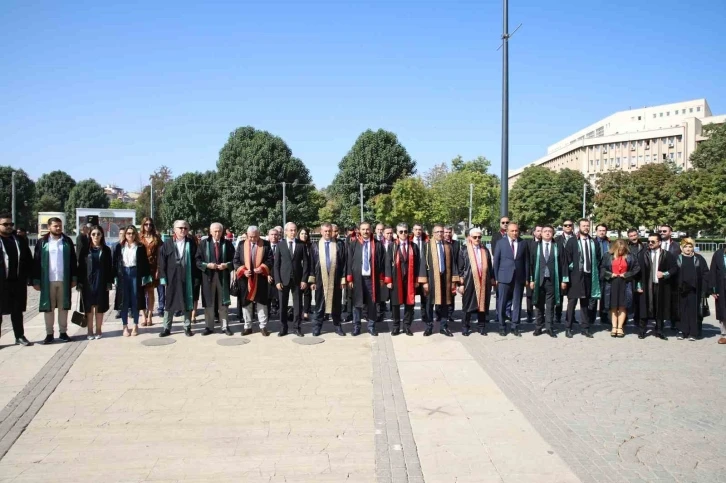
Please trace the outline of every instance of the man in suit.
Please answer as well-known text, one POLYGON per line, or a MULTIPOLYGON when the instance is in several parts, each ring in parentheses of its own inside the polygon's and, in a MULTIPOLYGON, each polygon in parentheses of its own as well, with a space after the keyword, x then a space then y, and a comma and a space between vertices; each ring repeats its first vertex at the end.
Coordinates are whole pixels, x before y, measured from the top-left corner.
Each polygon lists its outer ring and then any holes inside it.
POLYGON ((418 251, 418 246, 410 242, 408 235, 408 225, 400 222, 397 226, 397 238, 390 248, 386 253, 384 280, 390 291, 393 319, 393 329, 390 335, 395 336, 401 334, 401 306, 404 306, 403 331, 407 336, 413 336, 411 326, 413 322, 416 290, 419 285, 419 278, 421 274, 421 263, 418 251))
MULTIPOLYGON (((495 230, 493 230, 490 243, 490 254, 493 256, 498 244, 501 239, 506 238, 507 234, 507 229, 510 219, 508 216, 502 216, 499 221, 499 227, 495 230)), ((506 304, 505 317, 509 319, 511 318, 511 302, 506 304)), ((499 320, 499 306, 498 302, 495 306, 496 314, 496 319, 499 320)), ((494 294, 497 295, 496 289, 494 294)))
MULTIPOLYGON (((534 322, 534 315, 533 292, 528 282, 525 291, 526 305, 527 317, 526 322, 529 324, 534 322)), ((533 239, 528 240, 528 252, 531 254, 536 251, 537 245, 540 242, 542 234, 542 225, 536 225, 532 232, 533 239)))
MULTIPOLYGON (((343 299, 346 313, 345 322, 353 322, 353 306, 352 295, 353 291, 346 287, 343 295, 343 299)), ((345 237, 343 240, 345 253, 347 258, 351 241, 355 239, 358 235, 356 226, 349 226, 345 237)))
POLYGON ((377 241, 382 242, 384 241, 384 237, 385 225, 382 223, 378 223, 375 228, 375 236, 374 236, 377 241))
MULTIPOLYGON (((458 263, 461 246, 460 242, 454 237, 454 231, 452 226, 448 225, 444 227, 444 241, 451 246, 453 255, 454 263, 458 263)), ((452 295, 452 301, 449 305, 448 314, 447 318, 449 323, 453 323, 454 321, 453 314, 455 309, 455 305, 456 291, 452 295)))
POLYGON ((554 307, 561 299, 562 291, 567 288, 566 280, 567 266, 564 250, 553 240, 554 228, 547 224, 541 230, 541 241, 530 246, 530 278, 529 284, 533 294, 532 299, 537 309, 536 314, 536 324, 534 335, 539 337, 543 332, 554 338, 557 336, 552 326, 554 315, 554 307))
POLYGON ((320 336, 325 316, 329 315, 332 319, 336 334, 340 336, 345 336, 341 323, 342 290, 346 283, 346 257, 343 245, 338 243, 332 236, 332 227, 330 223, 323 223, 320 228, 321 238, 318 242, 311 245, 310 254, 311 267, 309 281, 315 293, 315 303, 316 307, 315 324, 313 331, 313 336, 320 336))
POLYGON ((221 223, 212 223, 209 229, 210 236, 202 240, 196 253, 196 264, 201 273, 203 295, 206 303, 205 308, 205 317, 206 327, 202 335, 206 336, 214 333, 215 310, 218 315, 218 319, 222 325, 223 332, 228 335, 233 335, 228 324, 228 308, 231 303, 230 285, 231 275, 234 267, 233 262, 235 250, 230 240, 223 238, 223 227, 221 223))
MULTIPOLYGON (((270 267, 270 272, 268 275, 268 298, 269 304, 268 319, 279 316, 279 310, 280 306, 279 301, 279 297, 274 278, 274 261, 270 267)), ((268 238, 267 243, 269 246, 271 255, 273 262, 276 253, 281 233, 275 228, 273 228, 268 231, 268 238)))
POLYGON ((0 214, 0 324, 4 315, 10 315, 16 345, 29 346, 33 345, 24 335, 23 317, 27 304, 27 287, 32 275, 33 261, 32 255, 26 238, 20 235, 13 234, 14 226, 11 214, 0 214))
MULTIPOLYGON (((661 243, 661 249, 669 252, 677 259, 681 253, 681 249, 679 243, 672 239, 672 226, 665 224, 659 227, 661 243)), ((674 279, 671 283, 672 294, 670 299, 671 301, 670 316, 665 320, 670 322, 670 329, 675 331, 678 322, 680 319, 678 289, 674 279)))
MULTIPOLYGON (((412 237, 411 242, 418 247, 418 252, 420 259, 420 263, 425 267, 428 254, 428 237, 424 232, 421 224, 414 224, 412 230, 413 237, 412 237)), ((424 291, 423 284, 420 284, 417 293, 420 297, 421 317, 422 322, 427 323, 431 320, 433 320, 433 309, 429 305, 429 299, 428 294, 424 291)))
MULTIPOLYGON (((448 337, 453 337, 452 333, 448 327, 448 316, 449 306, 453 300, 453 293, 459 283, 458 260, 454 259, 452 247, 443 240, 444 225, 436 224, 433 229, 433 238, 427 245, 427 255, 424 259, 425 267, 422 271, 423 275, 419 282, 424 284, 424 291, 428 294, 430 309, 436 316, 436 321, 440 322, 440 328, 439 333, 448 337)), ((431 336, 433 332, 434 319, 429 318, 423 336, 431 336)))
POLYGON ((678 270, 677 259, 671 252, 662 248, 660 237, 656 234, 649 235, 648 250, 640 250, 638 261, 641 267, 638 283, 635 290, 640 296, 640 326, 639 339, 646 338, 647 323, 649 319, 654 319, 655 323, 654 334, 656 338, 667 340, 664 331, 664 321, 670 319, 673 295, 671 287, 671 280, 677 280, 676 274, 678 270))
POLYGON ((590 221, 582 218, 579 222, 579 233, 577 237, 570 238, 565 247, 565 253, 567 258, 569 283, 568 290, 568 300, 566 326, 566 338, 573 338, 572 326, 575 316, 575 310, 578 299, 580 304, 582 334, 589 339, 593 337, 590 331, 590 324, 594 321, 596 305, 601 296, 599 267, 602 255, 600 245, 589 236, 590 221))
POLYGON ((309 278, 309 261, 306 248, 303 242, 297 239, 297 227, 295 223, 289 221, 285 226, 285 238, 278 245, 274 260, 274 277, 280 300, 280 313, 281 329, 277 336, 284 336, 288 334, 288 314, 287 309, 290 295, 292 292, 295 333, 299 338, 304 336, 301 326, 302 322, 301 308, 303 291, 307 288, 307 282, 309 278))
POLYGON ((380 294, 380 287, 384 278, 384 260, 385 256, 381 243, 372 236, 370 223, 362 222, 359 227, 360 236, 350 241, 348 249, 347 270, 346 278, 348 283, 348 288, 352 291, 353 311, 353 320, 354 326, 352 336, 360 335, 363 308, 366 308, 367 330, 371 336, 378 336, 375 326, 377 315, 376 303, 380 294))
MULTIPOLYGON (((600 251, 601 255, 608 253, 610 245, 610 241, 607 233, 608 227, 604 224, 598 224, 596 227, 596 236, 595 240, 600 246, 600 251)), ((599 311, 600 323, 603 324, 608 323, 609 317, 608 310, 604 308, 604 302, 601 295, 599 303, 599 311)), ((604 279, 601 273, 601 287, 604 279)))
POLYGON ((513 335, 520 337, 520 332, 518 328, 523 291, 529 274, 529 264, 528 245, 519 236, 519 227, 517 223, 509 222, 507 228, 507 237, 499 240, 494 251, 493 265, 496 279, 498 284, 497 299, 501 336, 506 336, 506 305, 511 302, 511 326, 513 335))
MULTIPOLYGON (((390 299, 390 291, 386 283, 381 286, 380 298, 378 302, 378 309, 377 322, 381 323, 384 321, 386 310, 387 309, 386 304, 390 299)), ((384 254, 384 258, 390 247, 394 244, 393 229, 391 226, 385 225, 383 232, 383 238, 380 240, 384 254)))
MULTIPOLYGON (((559 250, 564 253, 565 247, 570 238, 574 237, 574 221, 568 218, 563 220, 562 227, 563 231, 562 234, 555 236, 554 240, 558 245, 559 250)), ((564 298, 568 293, 567 289, 563 290, 561 300, 556 304, 555 311, 555 316, 554 323, 561 323, 564 298)), ((574 323, 578 323, 575 319, 574 323)))
MULTIPOLYGON (((636 228, 632 228, 627 231, 628 240, 628 246, 630 253, 634 255, 639 261, 639 253, 646 248, 640 240, 639 233, 636 228)), ((632 298, 631 305, 628 309, 628 318, 636 324, 639 319, 639 295, 635 289, 635 282, 627 282, 632 284, 632 298)))

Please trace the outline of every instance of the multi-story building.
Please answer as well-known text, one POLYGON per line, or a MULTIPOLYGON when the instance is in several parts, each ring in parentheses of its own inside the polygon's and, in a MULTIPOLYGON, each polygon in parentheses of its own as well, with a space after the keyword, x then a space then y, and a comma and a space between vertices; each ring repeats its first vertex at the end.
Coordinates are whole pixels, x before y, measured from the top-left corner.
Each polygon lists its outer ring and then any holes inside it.
POLYGON ((703 135, 703 125, 726 123, 726 115, 713 116, 706 99, 699 99, 691 101, 629 110, 615 113, 571 135, 548 147, 546 155, 522 168, 509 171, 509 183, 510 189, 525 167, 539 165, 558 171, 565 168, 581 171, 594 186, 598 174, 614 170, 633 171, 647 164, 663 162, 668 159, 685 169, 690 169, 689 158, 699 143, 706 139, 703 135))

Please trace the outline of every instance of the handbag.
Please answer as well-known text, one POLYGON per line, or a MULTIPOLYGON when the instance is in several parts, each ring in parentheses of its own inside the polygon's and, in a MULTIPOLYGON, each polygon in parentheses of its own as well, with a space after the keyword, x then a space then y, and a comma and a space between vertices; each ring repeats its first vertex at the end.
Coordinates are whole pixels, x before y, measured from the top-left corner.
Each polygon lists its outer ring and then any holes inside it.
POLYGON ((82 297, 82 293, 79 292, 75 310, 73 312, 71 318, 71 322, 76 325, 83 328, 87 328, 87 321, 86 316, 84 312, 80 311, 80 301, 82 297))

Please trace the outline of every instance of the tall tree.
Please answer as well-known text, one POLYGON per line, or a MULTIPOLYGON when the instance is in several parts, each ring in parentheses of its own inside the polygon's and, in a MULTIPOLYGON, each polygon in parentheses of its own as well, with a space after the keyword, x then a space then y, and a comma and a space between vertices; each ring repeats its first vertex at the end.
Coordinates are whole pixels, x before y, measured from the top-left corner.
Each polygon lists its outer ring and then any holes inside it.
POLYGON ((16 226, 28 229, 34 228, 33 231, 38 228, 34 218, 36 199, 36 194, 35 183, 30 179, 25 171, 8 166, 0 166, 0 206, 6 210, 11 212, 12 188, 12 174, 15 170, 16 202, 16 226))
POLYGON ((421 178, 417 176, 411 176, 396 181, 390 194, 380 194, 371 201, 371 207, 376 220, 386 224, 393 225, 402 222, 408 223, 410 228, 415 223, 429 224, 431 213, 431 197, 428 189, 421 178))
POLYGON ((76 229, 76 208, 109 208, 109 200, 102 186, 92 179, 87 179, 77 183, 71 191, 65 205, 67 218, 64 230, 69 233, 76 229))
POLYGON ((217 190, 217 175, 212 171, 202 172, 186 172, 165 185, 164 195, 159 213, 161 221, 165 226, 171 226, 175 220, 182 219, 187 221, 190 225, 192 230, 201 230, 208 227, 213 222, 221 221, 216 210, 215 201, 217 190))
POLYGON ((482 173, 479 169, 460 169, 452 171, 431 188, 431 222, 435 222, 456 225, 462 222, 468 224, 470 186, 473 185, 472 200, 472 225, 477 226, 488 226, 498 210, 499 190, 498 178, 494 175, 482 173))
POLYGON ((62 203, 58 199, 51 195, 47 194, 43 194, 36 203, 35 208, 35 212, 62 212, 63 208, 62 203))
POLYGON ((675 214, 672 203, 673 187, 677 175, 669 165, 659 163, 646 165, 631 173, 631 180, 638 194, 634 199, 635 204, 642 214, 641 224, 651 228, 664 223, 676 224, 675 214))
POLYGON ((595 193, 593 188, 586 178, 581 172, 565 168, 557 173, 559 189, 559 191, 552 201, 557 204, 557 208, 560 214, 560 218, 555 220, 550 221, 554 223, 560 223, 564 218, 579 219, 582 215, 583 187, 585 190, 585 210, 586 216, 592 213, 594 197, 595 193))
POLYGON ((694 153, 690 156, 690 160, 693 166, 698 169, 708 169, 717 166, 718 164, 726 162, 726 124, 709 124, 703 127, 703 134, 709 138, 700 143, 694 153))
MULTIPOLYGON (((49 173, 43 174, 36 183, 36 191, 39 197, 47 195, 52 197, 61 202, 61 208, 57 211, 65 211, 65 203, 68 199, 71 191, 76 185, 76 181, 66 172, 60 170, 56 170, 49 173)), ((39 210, 37 211, 48 211, 50 210, 39 210)))
POLYGON ((318 216, 319 206, 308 203, 314 189, 309 171, 302 161, 292 155, 292 151, 281 138, 265 131, 260 131, 249 126, 239 128, 230 134, 228 141, 221 150, 217 164, 218 172, 224 174, 217 189, 222 217, 237 230, 242 230, 251 225, 257 225, 264 229, 276 226, 282 222, 282 204, 283 190, 282 183, 286 182, 287 220, 306 225, 314 223, 318 216))
POLYGON ((638 228, 643 218, 642 208, 635 201, 639 196, 637 188, 633 183, 631 173, 622 171, 610 171, 601 174, 596 181, 598 191, 595 197, 594 218, 597 223, 602 223, 614 230, 626 230, 632 227, 638 228))
POLYGON ((542 166, 531 166, 524 169, 522 173, 510 190, 509 198, 511 215, 513 219, 522 225, 521 229, 531 228, 538 224, 546 224, 558 221, 562 216, 557 198, 561 196, 558 173, 542 166))
POLYGON ((411 158, 394 133, 380 129, 376 131, 368 130, 360 135, 350 150, 339 163, 339 171, 330 187, 333 193, 340 198, 341 212, 345 223, 357 222, 359 217, 352 215, 356 212, 355 207, 359 206, 359 185, 363 183, 364 205, 364 217, 369 220, 372 215, 371 200, 378 195, 390 193, 396 181, 407 176, 415 173, 416 163, 411 158))

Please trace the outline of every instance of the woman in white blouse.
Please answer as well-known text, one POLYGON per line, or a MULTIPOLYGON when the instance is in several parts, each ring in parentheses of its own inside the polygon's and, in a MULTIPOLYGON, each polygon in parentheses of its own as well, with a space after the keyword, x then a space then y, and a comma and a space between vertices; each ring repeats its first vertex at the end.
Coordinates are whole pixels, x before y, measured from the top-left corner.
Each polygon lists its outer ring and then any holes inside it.
POLYGON ((138 335, 138 327, 140 311, 146 310, 146 300, 144 286, 152 283, 150 268, 145 246, 141 242, 137 229, 133 224, 120 231, 123 236, 121 242, 116 246, 114 257, 116 281, 116 289, 122 294, 118 299, 118 304, 115 309, 120 310, 123 326, 123 333, 125 337, 138 335), (128 313, 130 308, 132 314, 134 326, 130 333, 128 329, 128 313))

